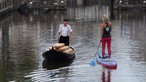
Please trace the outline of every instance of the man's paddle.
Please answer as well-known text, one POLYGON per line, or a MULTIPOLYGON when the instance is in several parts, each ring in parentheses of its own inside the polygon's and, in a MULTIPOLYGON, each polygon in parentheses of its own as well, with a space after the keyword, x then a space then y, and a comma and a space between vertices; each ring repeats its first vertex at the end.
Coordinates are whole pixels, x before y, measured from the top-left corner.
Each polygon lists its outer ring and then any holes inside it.
POLYGON ((92 66, 95 66, 96 64, 96 59, 95 59, 99 49, 101 41, 100 41, 98 46, 97 49, 96 53, 95 54, 94 59, 93 57, 90 61, 90 65, 92 66))

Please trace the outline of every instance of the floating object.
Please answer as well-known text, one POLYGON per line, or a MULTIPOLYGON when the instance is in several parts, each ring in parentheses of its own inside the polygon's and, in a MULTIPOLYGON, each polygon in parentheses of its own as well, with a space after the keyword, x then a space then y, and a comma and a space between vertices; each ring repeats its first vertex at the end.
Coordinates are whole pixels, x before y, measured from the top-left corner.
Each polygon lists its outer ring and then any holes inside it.
POLYGON ((101 52, 99 51, 96 56, 97 63, 98 63, 107 68, 114 69, 118 68, 117 67, 117 63, 114 59, 110 58, 108 58, 107 53, 103 59, 101 56, 101 52))
POLYGON ((64 47, 60 47, 57 51, 64 51, 70 48, 69 46, 62 46, 64 47))
POLYGON ((75 57, 75 51, 72 47, 68 46, 64 46, 64 44, 57 43, 56 45, 55 43, 53 47, 49 47, 49 49, 42 54, 43 58, 48 61, 64 61, 73 60, 75 57), (61 48, 64 48, 62 50, 58 50, 61 48))
POLYGON ((91 66, 95 66, 96 64, 96 62, 94 58, 92 60, 91 58, 90 64, 91 66))

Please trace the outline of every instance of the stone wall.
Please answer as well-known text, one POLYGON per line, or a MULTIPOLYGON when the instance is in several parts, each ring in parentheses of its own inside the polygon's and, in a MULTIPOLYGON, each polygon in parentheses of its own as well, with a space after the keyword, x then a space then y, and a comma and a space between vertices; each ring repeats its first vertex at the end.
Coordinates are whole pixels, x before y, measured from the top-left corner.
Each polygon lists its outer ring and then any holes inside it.
POLYGON ((0 15, 8 12, 12 10, 13 10, 14 5, 13 4, 13 0, 3 0, 1 1, 0 2, 0 15))

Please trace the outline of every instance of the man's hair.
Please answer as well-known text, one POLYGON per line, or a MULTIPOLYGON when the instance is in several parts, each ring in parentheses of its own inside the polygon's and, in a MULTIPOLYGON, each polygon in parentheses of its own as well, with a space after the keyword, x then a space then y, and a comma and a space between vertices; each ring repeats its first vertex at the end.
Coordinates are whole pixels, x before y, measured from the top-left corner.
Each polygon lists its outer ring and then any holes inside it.
POLYGON ((67 19, 63 19, 63 21, 69 21, 67 19))

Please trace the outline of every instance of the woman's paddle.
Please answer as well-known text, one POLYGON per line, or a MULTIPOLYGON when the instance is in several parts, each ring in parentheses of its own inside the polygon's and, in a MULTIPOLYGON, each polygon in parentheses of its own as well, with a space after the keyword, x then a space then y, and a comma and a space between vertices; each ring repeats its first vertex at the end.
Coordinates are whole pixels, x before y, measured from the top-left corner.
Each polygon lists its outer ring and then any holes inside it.
POLYGON ((95 66, 96 64, 96 59, 95 59, 99 49, 101 41, 100 41, 96 52, 94 58, 93 57, 90 61, 90 65, 92 66, 95 66))

